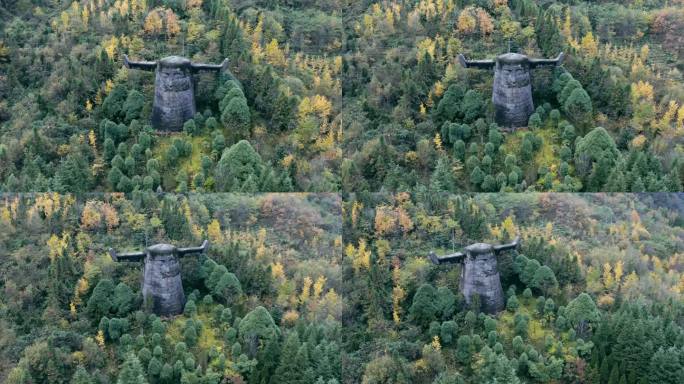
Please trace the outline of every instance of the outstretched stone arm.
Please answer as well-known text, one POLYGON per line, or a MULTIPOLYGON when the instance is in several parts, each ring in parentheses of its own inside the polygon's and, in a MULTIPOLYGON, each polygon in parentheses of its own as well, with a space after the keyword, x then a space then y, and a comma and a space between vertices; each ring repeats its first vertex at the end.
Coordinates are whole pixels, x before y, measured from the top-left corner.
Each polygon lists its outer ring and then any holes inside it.
POLYGON ((202 244, 202 245, 198 247, 178 248, 176 252, 179 257, 181 257, 187 254, 196 253, 204 253, 208 248, 208 244, 209 246, 208 240, 205 239, 202 244))
POLYGON ((516 236, 516 237, 512 243, 500 245, 493 246, 494 252, 497 253, 502 252, 507 250, 516 249, 520 244, 520 236, 516 236))
POLYGON ((489 69, 493 68, 496 62, 492 60, 466 60, 465 56, 459 53, 458 57, 459 63, 465 68, 470 68, 489 69))
POLYGON ((153 71, 155 70, 157 66, 157 62, 155 61, 130 61, 127 55, 124 55, 124 64, 126 68, 133 69, 137 69, 144 70, 153 71))
POLYGON ((451 264, 460 262, 464 256, 464 254, 460 252, 455 253, 439 257, 432 251, 428 254, 428 257, 432 263, 437 265, 442 264, 451 264))
POLYGON ((226 57, 223 62, 220 64, 216 65, 212 64, 196 63, 192 63, 191 66, 193 71, 196 72, 201 70, 210 71, 216 71, 225 72, 228 68, 229 61, 226 57))
POLYGON ((565 54, 561 52, 556 58, 552 59, 529 59, 530 67, 531 68, 535 68, 541 66, 558 66, 562 65, 565 55, 565 54))
POLYGON ((112 258, 116 262, 138 262, 144 259, 146 255, 144 252, 138 252, 124 253, 118 254, 113 248, 109 248, 108 252, 112 258))

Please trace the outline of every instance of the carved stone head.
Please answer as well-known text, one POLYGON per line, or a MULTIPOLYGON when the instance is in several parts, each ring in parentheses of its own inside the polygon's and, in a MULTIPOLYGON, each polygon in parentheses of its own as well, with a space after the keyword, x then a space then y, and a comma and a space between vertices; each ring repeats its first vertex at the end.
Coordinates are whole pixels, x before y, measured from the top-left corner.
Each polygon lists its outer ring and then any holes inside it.
POLYGON ((465 296, 466 303, 471 304, 475 294, 479 297, 481 309, 488 313, 496 313, 504 308, 504 298, 498 268, 497 257, 499 253, 517 248, 520 243, 520 238, 516 237, 512 243, 500 245, 493 245, 486 243, 475 243, 464 248, 463 252, 459 252, 440 257, 433 252, 429 253, 429 258, 434 264, 453 263, 462 263, 461 278, 459 282, 461 293, 465 296))
POLYGON ((527 56, 514 53, 508 53, 499 56, 496 61, 496 66, 495 71, 498 72, 501 77, 501 83, 507 87, 516 88, 526 87, 530 85, 530 66, 529 59, 527 56))
POLYGON ((228 64, 227 58, 219 65, 194 63, 185 57, 175 56, 169 56, 156 61, 129 61, 128 57, 124 54, 124 65, 129 68, 155 71, 155 95, 151 123, 159 131, 181 131, 185 122, 195 117, 196 111, 194 92, 194 82, 193 75, 199 71, 226 71, 228 64))
POLYGON ((527 126, 529 118, 534 111, 534 106, 532 96, 530 70, 542 66, 556 66, 561 64, 565 55, 561 53, 556 59, 533 59, 519 53, 508 53, 497 56, 496 60, 466 60, 463 55, 459 55, 458 59, 462 66, 467 68, 494 69, 494 80, 492 100, 495 110, 495 119, 498 125, 505 128, 513 129, 527 126))
POLYGON ((185 58, 177 56, 170 56, 158 61, 158 81, 165 92, 179 92, 191 90, 192 84, 191 61, 185 58))
POLYGON ((143 251, 119 254, 113 249, 108 250, 113 260, 119 262, 144 262, 142 284, 142 292, 145 306, 160 316, 170 316, 179 314, 183 311, 185 300, 182 284, 181 272, 179 259, 187 254, 204 253, 208 247, 208 241, 205 240, 200 247, 180 248, 170 244, 163 243, 150 246, 143 251))

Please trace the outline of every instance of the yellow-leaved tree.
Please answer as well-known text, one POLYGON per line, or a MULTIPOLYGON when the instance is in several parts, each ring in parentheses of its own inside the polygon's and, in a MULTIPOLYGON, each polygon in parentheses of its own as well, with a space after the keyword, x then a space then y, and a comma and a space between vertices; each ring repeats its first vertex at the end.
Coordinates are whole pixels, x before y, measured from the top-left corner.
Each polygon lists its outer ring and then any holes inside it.
POLYGON ((614 274, 613 276, 611 264, 607 262, 603 264, 603 273, 602 277, 605 289, 609 291, 612 291, 614 287, 615 283, 614 274))
POLYGON ((388 206, 377 206, 376 211, 374 225, 376 236, 382 236, 392 232, 395 230, 397 223, 397 219, 393 211, 392 207, 388 206))
POLYGON ((311 287, 313 282, 311 278, 307 275, 305 278, 304 276, 302 290, 299 296, 299 300, 300 304, 305 305, 308 301, 310 297, 311 293, 311 287))
POLYGON ((406 295, 405 291, 400 284, 401 280, 400 260, 395 257, 392 261, 392 279, 393 283, 392 298, 392 312, 393 320, 395 324, 399 324, 401 321, 401 317, 403 312, 402 303, 406 295))
POLYGON ((326 277, 321 275, 316 280, 313 286, 313 297, 315 300, 319 300, 323 291, 323 289, 327 280, 326 277))
POLYGON ((465 35, 470 34, 475 30, 477 23, 476 19, 472 16, 471 12, 472 8, 466 8, 461 11, 458 17, 457 22, 457 31, 461 34, 465 35))
POLYGON ((358 248, 354 247, 354 245, 350 243, 347 246, 345 250, 345 255, 351 259, 353 268, 357 273, 361 271, 361 269, 366 269, 366 270, 370 268, 370 259, 371 253, 370 249, 367 249, 366 239, 360 239, 358 242, 358 248))
POLYGON ((268 63, 278 67, 284 67, 286 64, 286 60, 284 51, 279 48, 278 40, 273 39, 264 47, 264 53, 266 60, 268 63))
POLYGON ((159 14, 158 10, 155 9, 148 13, 148 14, 144 21, 144 25, 143 28, 145 33, 151 35, 158 34, 162 31, 163 25, 162 19, 159 14))
POLYGON ((477 8, 476 14, 481 35, 484 37, 491 35, 494 30, 494 24, 489 14, 485 10, 481 8, 477 8))
POLYGON ((171 38, 179 34, 181 29, 177 15, 170 9, 165 10, 166 28, 166 33, 168 38, 171 38))
POLYGON ((631 85, 631 97, 633 112, 632 122, 637 128, 640 131, 650 125, 656 116, 656 108, 654 102, 654 88, 649 82, 639 81, 631 85))
POLYGON ((119 219, 118 214, 115 208, 111 204, 107 203, 103 203, 101 207, 101 211, 104 218, 105 223, 107 227, 108 232, 111 232, 114 228, 119 226, 119 219))
POLYGON ((509 215, 503 222, 502 224, 502 228, 504 233, 504 238, 508 240, 512 239, 516 236, 518 235, 518 229, 515 224, 513 220, 513 217, 509 215))
POLYGON ((587 58, 595 58, 598 54, 598 43, 591 31, 590 31, 581 39, 580 46, 581 51, 587 58))
POLYGON ((70 237, 68 233, 63 233, 61 238, 54 234, 53 233, 47 242, 49 256, 52 262, 58 257, 62 257, 68 245, 70 237))
POLYGON ((82 212, 81 219, 81 227, 86 230, 92 230, 98 228, 100 225, 102 217, 97 207, 96 202, 92 201, 87 201, 82 212))
POLYGON ((217 219, 213 219, 207 226, 207 233, 209 240, 213 243, 223 243, 223 233, 222 233, 219 221, 217 219))

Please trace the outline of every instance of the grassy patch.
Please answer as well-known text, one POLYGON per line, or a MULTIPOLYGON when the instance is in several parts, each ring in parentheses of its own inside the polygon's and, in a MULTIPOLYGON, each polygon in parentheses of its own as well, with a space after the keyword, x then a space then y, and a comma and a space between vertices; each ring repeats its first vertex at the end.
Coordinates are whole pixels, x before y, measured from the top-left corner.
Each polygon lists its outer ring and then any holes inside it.
POLYGON ((560 163, 560 159, 554 151, 554 147, 557 140, 555 129, 545 128, 535 131, 536 135, 542 138, 542 145, 535 157, 535 164, 539 167, 544 165, 553 170, 560 163))
MULTIPOLYGON (((545 340, 548 335, 552 336, 555 342, 562 341, 562 348, 561 353, 566 361, 575 359, 571 351, 577 345, 576 341, 570 341, 569 332, 565 332, 557 333, 551 322, 544 325, 541 319, 534 317, 535 307, 535 300, 533 299, 527 304, 521 296, 517 296, 520 304, 520 306, 516 313, 527 315, 529 319, 527 331, 528 335, 525 342, 533 346, 544 355, 555 355, 557 351, 555 343, 548 352, 546 351, 545 340)), ((506 344, 510 345, 515 336, 514 327, 515 314, 505 310, 499 314, 498 319, 497 331, 501 340, 505 340, 506 344)))
POLYGON ((526 129, 519 129, 513 132, 504 134, 504 141, 501 146, 500 152, 507 154, 511 153, 516 155, 516 157, 519 157, 519 150, 521 145, 522 137, 529 131, 526 129))
POLYGON ((197 350, 202 351, 207 351, 213 346, 217 348, 220 352, 223 348, 223 344, 222 340, 216 338, 216 329, 210 326, 212 320, 208 314, 198 314, 197 318, 202 321, 203 326, 196 347, 197 350))
POLYGON ((527 129, 521 129, 511 133, 506 134, 504 142, 502 145, 502 153, 513 153, 519 158, 520 149, 523 136, 529 132, 531 132, 542 139, 542 147, 535 153, 534 164, 537 168, 543 165, 545 165, 550 168, 560 163, 560 159, 554 151, 554 147, 558 140, 555 129, 551 127, 546 127, 533 131, 533 132, 527 129))
POLYGON ((178 316, 168 323, 166 334, 166 338, 171 341, 171 346, 175 346, 179 341, 184 341, 183 334, 183 328, 188 318, 183 315, 178 316))
POLYGON ((190 156, 182 160, 181 165, 181 169, 186 170, 187 174, 191 176, 199 172, 201 168, 201 160, 203 154, 207 153, 206 149, 210 147, 210 144, 208 144, 209 137, 201 136, 197 137, 191 137, 190 141, 192 145, 192 151, 190 156))
POLYGON ((180 134, 157 136, 156 143, 153 153, 153 157, 159 159, 160 163, 164 164, 165 155, 168 149, 173 143, 175 139, 181 139, 190 142, 192 146, 192 150, 189 156, 178 159, 178 165, 169 170, 174 175, 184 169, 190 178, 201 170, 201 159, 204 154, 209 154, 211 137, 207 135, 192 137, 180 132, 180 134))

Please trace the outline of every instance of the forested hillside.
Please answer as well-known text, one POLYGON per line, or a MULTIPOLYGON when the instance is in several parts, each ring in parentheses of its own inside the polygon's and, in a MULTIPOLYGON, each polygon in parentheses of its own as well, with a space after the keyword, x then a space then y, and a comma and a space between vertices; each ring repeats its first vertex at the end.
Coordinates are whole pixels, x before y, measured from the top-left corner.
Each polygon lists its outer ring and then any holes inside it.
POLYGON ((350 383, 611 383, 681 383, 684 377, 684 200, 677 194, 481 194, 471 197, 454 195, 402 194, 358 194, 344 203, 345 281, 355 282, 345 290, 350 312, 343 324, 348 363, 345 368, 350 383), (474 299, 469 307, 459 292, 460 265, 433 266, 426 257, 431 249, 441 255, 461 250, 464 246, 478 242, 503 243, 518 235, 522 237, 520 251, 501 254, 497 263, 506 300, 506 310, 492 316, 481 313, 474 299))
POLYGON ((398 1, 358 2, 344 21, 348 48, 344 55, 342 120, 345 134, 345 159, 340 168, 345 191, 377 191, 384 187, 394 190, 501 191, 681 191, 684 162, 682 158, 682 139, 684 132, 684 43, 681 32, 684 25, 684 3, 680 0, 574 1, 522 0, 440 0, 398 1), (491 59, 510 50, 536 58, 552 58, 562 51, 567 55, 563 66, 555 70, 551 67, 532 70, 532 88, 536 111, 529 119, 528 127, 509 134, 493 123, 492 92, 493 70, 463 69, 456 59, 460 52, 470 59, 491 59))
POLYGON ((32 196, 3 196, 0 205, 0 367, 0 383, 208 383, 292 383, 292 375, 299 374, 301 382, 331 384, 341 382, 341 318, 346 306, 341 270, 342 246, 339 197, 332 194, 274 194, 253 196, 222 194, 182 197, 146 195, 129 200, 119 195, 97 196, 77 200, 70 195, 44 194, 32 196), (141 264, 115 263, 106 251, 110 246, 121 252, 142 250, 147 245, 165 241, 180 247, 196 246, 204 239, 210 239, 207 255, 182 257, 181 271, 187 302, 181 316, 161 318, 144 310, 140 290, 141 264))
POLYGON ((297 2, 221 0, 95 0, 73 1, 13 0, 0 2, 0 191, 113 191, 130 192, 134 190, 195 191, 338 191, 341 130, 339 115, 341 91, 342 3, 328 0, 297 2), (225 57, 231 60, 226 74, 204 73, 196 75, 197 117, 186 122, 180 135, 158 135, 149 124, 154 94, 154 73, 123 68, 123 54, 134 60, 153 61, 171 55, 185 56, 196 62, 220 64, 225 57))

